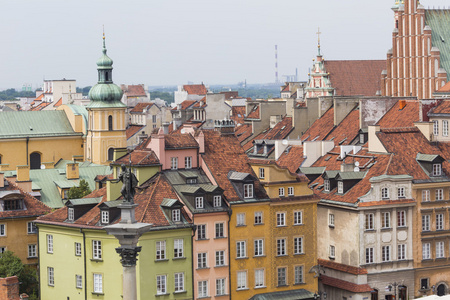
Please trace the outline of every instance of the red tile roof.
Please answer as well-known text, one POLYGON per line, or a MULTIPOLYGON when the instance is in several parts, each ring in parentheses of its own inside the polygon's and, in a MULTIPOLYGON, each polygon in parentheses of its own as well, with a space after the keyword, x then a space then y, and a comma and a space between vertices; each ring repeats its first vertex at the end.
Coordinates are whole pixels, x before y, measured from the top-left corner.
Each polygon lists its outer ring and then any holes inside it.
POLYGON ((244 141, 252 135, 252 125, 250 124, 243 124, 241 125, 236 127, 235 130, 235 134, 239 141, 239 142, 243 142, 244 141))
POLYGON ((435 114, 450 114, 450 100, 444 100, 437 106, 434 109, 430 110, 430 113, 435 114))
POLYGON ((325 60, 324 65, 326 70, 329 74, 330 81, 332 86, 335 90, 335 95, 340 96, 358 95, 369 96, 375 96, 377 92, 381 89, 381 73, 386 67, 386 60, 343 60, 341 61, 325 60))
POLYGON ((145 149, 147 150, 135 150, 130 153, 129 153, 117 160, 112 163, 115 165, 119 165, 123 164, 128 165, 130 164, 130 156, 131 158, 131 165, 134 166, 149 166, 160 165, 160 162, 158 158, 154 152, 150 149, 145 149))
POLYGON ((233 106, 232 109, 232 114, 230 118, 236 123, 234 124, 244 124, 244 121, 246 110, 245 106, 233 106))
POLYGON ((355 275, 361 275, 368 274, 367 270, 363 268, 351 266, 349 265, 343 264, 328 260, 322 259, 318 259, 318 264, 324 267, 335 270, 355 275))
POLYGON ((281 90, 282 94, 284 92, 290 92, 289 88, 289 84, 288 84, 284 86, 283 85, 281 90))
POLYGON ((295 172, 291 172, 289 168, 286 166, 282 166, 278 164, 275 160, 269 159, 263 159, 249 158, 249 163, 252 165, 273 165, 283 170, 283 169, 289 171, 289 173, 291 176, 295 176, 297 181, 302 182, 307 182, 309 181, 307 177, 303 174, 298 174, 294 171, 295 172))
POLYGON ((188 94, 199 95, 206 95, 207 93, 206 87, 202 84, 197 84, 195 85, 184 85, 183 88, 188 94))
POLYGON ((409 127, 414 126, 414 122, 420 121, 420 116, 419 112, 420 108, 419 101, 417 100, 402 100, 406 105, 400 110, 400 101, 393 105, 392 108, 376 123, 382 128, 390 128, 409 127))
POLYGON ((128 97, 143 97, 147 96, 147 95, 143 86, 141 85, 129 85, 122 89, 127 96, 128 97))
MULTIPOLYGON (((196 103, 196 100, 184 100, 184 101, 180 103, 181 109, 182 110, 188 109, 189 108, 194 104, 196 103)), ((173 110, 178 110, 178 106, 172 109, 173 110)))
POLYGON ((62 105, 62 96, 54 105, 54 107, 58 107, 62 105))
POLYGON ((135 134, 141 130, 144 126, 136 125, 129 125, 127 129, 126 130, 126 138, 128 139, 135 135, 135 134))
POLYGON ((41 102, 40 104, 30 109, 30 111, 39 111, 43 110, 43 109, 51 104, 51 102, 41 102))
POLYGON ((220 94, 224 94, 225 96, 225 100, 229 100, 234 98, 238 98, 239 96, 238 91, 226 91, 224 92, 220 92, 220 94))
POLYGON ((131 112, 129 113, 141 113, 145 110, 143 109, 149 110, 154 104, 155 103, 142 102, 141 103, 137 103, 135 107, 129 111, 131 112))
POLYGON ((334 107, 331 107, 318 119, 311 125, 301 138, 302 141, 311 141, 317 138, 317 140, 324 140, 329 133, 333 130, 334 126, 334 107))
POLYGON ((43 93, 40 95, 35 99, 33 100, 38 100, 39 101, 43 99, 44 97, 44 93, 43 93))
POLYGON ((437 92, 444 93, 450 92, 450 82, 449 80, 446 84, 438 89, 437 92))
POLYGON ((203 108, 207 106, 206 101, 206 96, 204 97, 200 100, 195 102, 195 105, 194 103, 193 108, 203 108))
MULTIPOLYGON (((234 188, 228 178, 228 172, 233 171, 252 174, 256 179, 256 176, 248 162, 248 158, 235 135, 221 135, 219 132, 211 130, 203 130, 205 137, 205 152, 202 157, 207 167, 211 172, 216 182, 224 191, 225 197, 231 202, 240 200, 234 188)), ((267 199, 268 197, 264 189, 257 180, 255 183, 255 194, 258 199, 267 199)))
POLYGON ((165 135, 165 149, 177 149, 194 148, 198 148, 199 146, 197 142, 194 137, 190 134, 179 134, 173 133, 175 134, 171 134, 165 135))
POLYGON ((277 161, 277 163, 281 166, 286 167, 291 171, 289 172, 295 173, 299 167, 300 167, 304 160, 303 146, 288 146, 288 149, 283 152, 277 161))
POLYGON ((250 150, 253 146, 253 140, 260 140, 264 139, 271 140, 276 140, 285 139, 291 132, 293 130, 292 117, 286 117, 286 116, 272 128, 268 128, 259 134, 254 136, 250 139, 245 140, 243 147, 245 151, 250 150))
POLYGON ((354 109, 326 136, 326 140, 333 140, 335 143, 335 145, 348 145, 358 136, 359 130, 359 109, 354 109))
POLYGON ((367 292, 368 293, 372 291, 373 289, 367 284, 358 284, 331 277, 324 275, 320 275, 320 279, 322 282, 322 284, 330 286, 337 288, 355 293, 363 293, 367 292))
POLYGON ((257 104, 253 106, 248 115, 246 119, 259 119, 260 117, 260 109, 259 104, 258 106, 257 104))

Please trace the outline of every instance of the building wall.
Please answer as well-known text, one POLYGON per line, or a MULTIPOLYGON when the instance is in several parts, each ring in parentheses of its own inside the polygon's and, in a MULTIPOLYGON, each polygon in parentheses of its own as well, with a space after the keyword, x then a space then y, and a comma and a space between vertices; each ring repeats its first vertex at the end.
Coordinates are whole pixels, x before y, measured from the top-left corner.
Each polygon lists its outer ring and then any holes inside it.
POLYGON ((6 230, 5 236, 0 236, 0 247, 4 247, 8 250, 14 252, 15 255, 19 257, 24 264, 33 264, 33 265, 38 263, 37 257, 31 258, 28 257, 28 245, 36 245, 36 254, 38 254, 37 247, 37 233, 28 233, 27 230, 28 222, 32 222, 36 218, 17 218, 15 219, 4 219, 0 220, 0 224, 5 224, 6 230))

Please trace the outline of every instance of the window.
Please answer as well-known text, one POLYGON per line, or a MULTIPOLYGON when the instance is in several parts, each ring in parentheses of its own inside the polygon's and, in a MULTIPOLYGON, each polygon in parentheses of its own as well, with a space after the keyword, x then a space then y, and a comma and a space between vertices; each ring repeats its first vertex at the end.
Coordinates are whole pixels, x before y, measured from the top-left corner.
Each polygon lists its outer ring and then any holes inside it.
POLYGON ((430 215, 422 215, 422 231, 430 231, 430 215))
POLYGON ((180 209, 173 209, 172 212, 172 221, 175 222, 179 222, 180 220, 180 209))
POLYGON ((436 201, 440 201, 443 200, 443 189, 436 189, 435 192, 435 199, 436 201))
POLYGON ((81 256, 81 243, 75 242, 75 255, 77 256, 81 256))
POLYGON ((239 290, 246 289, 247 287, 247 272, 245 271, 238 271, 237 274, 237 289, 239 290))
POLYGON ((330 190, 330 181, 329 179, 325 179, 324 182, 324 191, 329 192, 330 190))
POLYGON ((279 188, 279 197, 281 197, 285 196, 285 190, 282 186, 282 188, 279 188))
POLYGON ((295 266, 294 269, 294 284, 300 284, 304 282, 304 275, 303 266, 295 266))
POLYGON ((389 197, 389 189, 387 188, 382 188, 381 191, 381 195, 382 199, 388 199, 389 197))
POLYGON ((423 260, 428 259, 432 258, 431 257, 430 247, 430 243, 424 243, 422 247, 423 248, 422 251, 422 258, 423 260))
POLYGON ((198 267, 199 269, 203 268, 207 268, 207 253, 205 252, 201 253, 198 253, 198 267))
POLYGON ((157 275, 157 295, 167 294, 167 275, 157 275))
POLYGON ((27 222, 27 233, 29 234, 33 234, 37 233, 37 228, 34 222, 27 222))
POLYGON ((382 228, 390 228, 390 212, 382 212, 382 228))
POLYGON ((382 262, 386 262, 391 260, 391 253, 390 249, 391 250, 390 246, 382 246, 382 262))
POLYGON ((259 168, 259 178, 264 179, 265 177, 265 169, 263 168, 259 168))
POLYGON ((398 260, 405 260, 406 258, 406 244, 399 244, 398 247, 398 260))
POLYGON ((283 212, 279 213, 277 213, 277 226, 286 226, 286 224, 285 213, 283 212))
MULTIPOLYGON (((108 161, 113 161, 114 159, 114 148, 110 148, 106 151, 108 151, 107 153, 108 161)), ((66 200, 67 196, 67 190, 65 190, 64 193, 64 197, 66 200)))
POLYGON ((374 248, 366 248, 366 264, 369 264, 374 263, 374 248))
POLYGON ((203 197, 196 197, 195 199, 196 209, 203 209, 204 207, 203 197))
POLYGON ((157 115, 152 115, 152 123, 156 123, 157 119, 157 115))
POLYGON ((344 190, 343 181, 338 181, 338 193, 343 194, 344 192, 344 190))
POLYGON ((443 258, 444 256, 444 242, 442 241, 438 241, 440 242, 436 242, 436 258, 443 258))
POLYGON ((31 258, 37 257, 36 244, 30 244, 32 245, 28 245, 28 257, 31 258))
POLYGON ((49 235, 45 236, 47 237, 47 252, 49 253, 53 253, 53 235, 49 235))
POLYGON ((74 221, 74 208, 68 208, 68 220, 70 221, 74 221))
POLYGON ((365 141, 364 136, 364 135, 365 134, 361 133, 359 135, 359 142, 360 144, 364 144, 364 139, 365 141))
POLYGON ((295 237, 294 240, 294 254, 303 254, 303 237, 295 237))
POLYGON ((219 278, 221 279, 216 279, 216 296, 225 295, 225 278, 219 278))
POLYGON ((199 281, 198 284, 198 298, 204 297, 208 297, 208 281, 199 281))
POLYGON ((263 256, 264 254, 264 240, 262 239, 257 239, 255 240, 254 241, 254 256, 263 256))
POLYGON ((419 281, 421 282, 420 287, 420 289, 425 290, 425 289, 429 289, 429 278, 423 278, 419 281))
POLYGON ((441 176, 442 172, 441 164, 433 164, 433 174, 431 175, 436 176, 441 176))
POLYGON ((224 238, 224 223, 216 223, 215 226, 215 237, 218 238, 224 238))
POLYGON ((202 240, 206 239, 206 225, 202 224, 203 225, 198 225, 197 230, 197 238, 198 240, 202 240))
POLYGON ((156 260, 162 260, 166 259, 166 241, 157 241, 156 244, 156 260))
POLYGON ((330 245, 329 252, 329 257, 332 259, 336 258, 335 257, 335 247, 334 245, 330 245))
POLYGON ((216 262, 215 266, 224 266, 225 264, 225 251, 221 250, 220 251, 216 251, 215 254, 216 262))
POLYGON ((284 267, 279 267, 277 271, 277 286, 283 286, 287 285, 286 270, 286 268, 284 267))
POLYGON ((286 255, 286 239, 277 239, 277 256, 282 256, 286 255))
POLYGON ((4 253, 6 251, 6 247, 2 246, 0 248, 0 253, 4 253))
POLYGON ((237 222, 237 226, 245 226, 245 213, 238 213, 236 216, 237 222))
POLYGON ((47 268, 48 278, 48 285, 50 286, 54 286, 54 269, 53 267, 49 267, 47 268))
POLYGON ((260 288, 265 286, 264 281, 264 269, 256 269, 255 272, 255 288, 260 288))
POLYGON ((436 136, 439 134, 439 125, 438 120, 434 120, 433 123, 433 135, 436 136))
POLYGON ((405 189, 404 187, 400 187, 398 188, 397 189, 397 197, 400 198, 405 198, 405 189))
POLYGON ((303 216, 302 211, 295 211, 294 214, 294 225, 302 225, 303 223, 303 216))
POLYGON ((93 259, 102 259, 102 250, 101 241, 97 240, 93 240, 92 242, 93 252, 93 259))
POLYGON ((213 206, 216 207, 220 207, 222 206, 221 195, 215 195, 213 199, 213 206))
POLYGON ((329 225, 330 227, 334 227, 335 225, 335 218, 334 214, 329 214, 329 225))
POLYGON ((443 127, 443 136, 448 136, 448 120, 444 120, 442 121, 443 123, 442 122, 443 127))
POLYGON ((253 184, 244 184, 244 198, 253 198, 253 184))
POLYGON ((177 292, 183 292, 184 290, 184 273, 175 273, 174 276, 174 287, 175 285, 174 291, 177 292))
POLYGON ((288 187, 288 196, 293 196, 294 194, 294 187, 288 187))
POLYGON ((422 200, 423 202, 427 202, 430 201, 430 190, 422 190, 422 200))
POLYGON ((444 228, 444 215, 442 214, 436 214, 436 230, 443 230, 444 228))
POLYGON ((373 230, 374 228, 374 214, 372 213, 370 213, 365 215, 365 230, 373 230))
POLYGON ((184 243, 183 239, 175 239, 174 242, 174 258, 182 258, 184 254, 183 253, 184 243))
POLYGON ((178 157, 171 157, 171 169, 174 170, 178 169, 178 157))
POLYGON ((187 169, 191 169, 192 167, 192 157, 190 156, 186 157, 185 158, 185 168, 187 169))
POLYGON ((81 289, 82 287, 82 276, 80 275, 76 275, 76 288, 81 289))
POLYGON ((101 212, 101 223, 106 224, 110 223, 109 222, 109 211, 103 210, 101 212))
POLYGON ((236 242, 236 257, 239 258, 246 258, 246 241, 240 241, 236 242))
POLYGON ((406 225, 406 211, 402 210, 401 211, 397 211, 397 226, 400 227, 405 227, 406 225))
POLYGON ((255 212, 254 215, 254 224, 261 224, 263 223, 262 216, 262 212, 255 212))
POLYGON ((113 118, 110 114, 108 117, 108 130, 111 131, 113 130, 113 118))

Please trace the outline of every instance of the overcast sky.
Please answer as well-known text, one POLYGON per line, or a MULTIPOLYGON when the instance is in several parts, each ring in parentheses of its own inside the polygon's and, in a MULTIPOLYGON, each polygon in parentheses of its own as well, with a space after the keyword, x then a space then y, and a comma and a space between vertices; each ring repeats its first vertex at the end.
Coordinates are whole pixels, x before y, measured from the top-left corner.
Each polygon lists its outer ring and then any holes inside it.
MULTIPOLYGON (((395 0, 158 0, 40 0, 0 0, 2 15, 0 19, 0 89, 21 87, 25 83, 33 84, 33 89, 41 85, 43 79, 77 79, 77 85, 82 87, 95 84, 97 80, 96 61, 101 55, 103 23, 105 27, 108 54, 114 61, 114 80, 116 84, 177 85, 191 82, 211 84, 233 84, 246 79, 248 83, 263 83, 274 82, 274 45, 278 45, 278 60, 280 79, 282 75, 295 73, 297 67, 300 80, 306 80, 308 71, 317 52, 317 28, 320 26, 322 51, 327 60, 360 59, 385 59, 387 50, 391 47, 391 34, 394 23, 391 8, 395 0)), ((449 5, 449 0, 420 0, 425 7, 449 5)))

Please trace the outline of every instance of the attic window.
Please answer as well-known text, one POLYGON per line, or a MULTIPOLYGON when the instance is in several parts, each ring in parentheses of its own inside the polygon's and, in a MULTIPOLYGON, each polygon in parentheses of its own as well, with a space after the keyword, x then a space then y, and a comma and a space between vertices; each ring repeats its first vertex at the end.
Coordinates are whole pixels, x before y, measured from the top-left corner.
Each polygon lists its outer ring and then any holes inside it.
POLYGON ((441 176, 442 174, 442 165, 439 163, 435 164, 433 164, 433 176, 441 176))
POLYGON ((109 222, 109 211, 105 210, 101 211, 101 223, 104 224, 108 224, 109 222))
POLYGON ((74 208, 68 208, 68 220, 70 221, 74 221, 74 208))
POLYGON ((387 188, 382 188, 381 191, 381 198, 384 199, 389 199, 389 189, 387 188))
POLYGON ((344 192, 344 188, 343 181, 338 181, 338 193, 343 194, 344 192))
POLYGON ((6 211, 17 210, 21 210, 23 209, 23 205, 22 200, 18 199, 14 200, 5 200, 4 203, 4 210, 6 211))
POLYGON ((253 198, 253 184, 244 184, 244 198, 253 198))
POLYGON ((175 222, 179 222, 180 220, 180 209, 173 209, 172 212, 172 221, 175 222))
POLYGON ((329 192, 330 190, 330 181, 329 179, 325 179, 324 182, 324 191, 329 192))
POLYGON ((188 184, 193 184, 197 183, 197 178, 189 178, 191 179, 187 179, 186 182, 188 184))
POLYGON ((327 161, 331 159, 331 156, 327 156, 325 159, 325 161, 327 161))
POLYGON ((196 197, 195 200, 195 205, 196 209, 200 209, 204 208, 203 197, 196 197))
POLYGON ((221 195, 215 195, 213 199, 213 206, 216 207, 221 207, 222 205, 221 195))

